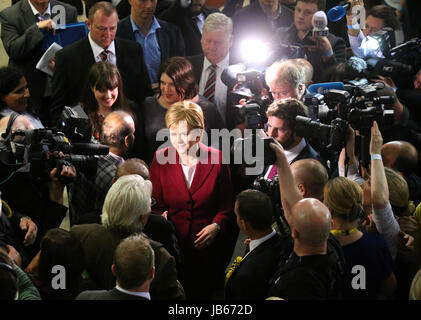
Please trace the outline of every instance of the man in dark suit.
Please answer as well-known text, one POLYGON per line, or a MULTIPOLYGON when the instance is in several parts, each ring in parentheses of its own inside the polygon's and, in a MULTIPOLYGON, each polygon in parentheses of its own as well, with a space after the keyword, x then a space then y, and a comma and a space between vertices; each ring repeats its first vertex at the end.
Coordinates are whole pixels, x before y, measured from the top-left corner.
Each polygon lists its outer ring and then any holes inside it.
MULTIPOLYGON (((295 128, 297 115, 307 117, 308 113, 307 107, 299 100, 292 98, 285 99, 276 101, 270 105, 266 112, 268 118, 267 127, 267 135, 273 138, 279 142, 285 150, 286 157, 289 163, 290 164, 301 159, 315 159, 323 163, 324 163, 320 156, 307 142, 305 138, 296 135, 295 128)), ((264 176, 267 179, 272 179, 276 173, 276 167, 273 165, 266 168, 265 167, 264 176)))
POLYGON ((221 13, 217 12, 209 15, 206 19, 203 28, 201 43, 203 53, 194 56, 188 57, 193 66, 196 79, 199 85, 199 94, 203 95, 210 101, 215 103, 222 118, 229 129, 233 128, 231 106, 227 106, 227 100, 229 89, 221 80, 221 74, 231 63, 230 49, 233 41, 232 30, 232 19, 221 13))
POLYGON ((219 12, 216 8, 205 6, 206 0, 176 0, 158 14, 158 17, 171 23, 178 25, 184 38, 184 42, 186 45, 186 56, 193 56, 202 53, 201 41, 201 37, 203 25, 206 18, 210 13, 219 12))
POLYGON ((149 243, 148 239, 140 234, 129 237, 121 241, 117 247, 114 254, 114 260, 111 269, 113 274, 116 278, 116 287, 108 291, 103 290, 93 291, 85 291, 79 294, 76 300, 150 300, 149 288, 154 276, 155 271, 154 262, 154 252, 149 243))
POLYGON ((326 6, 326 0, 298 0, 294 12, 294 24, 287 28, 281 28, 277 30, 274 38, 285 44, 299 44, 304 46, 307 59, 312 65, 314 69, 314 82, 318 82, 322 79, 323 73, 328 67, 333 65, 337 62, 343 62, 346 60, 345 49, 345 41, 341 38, 329 33, 327 37, 312 37, 312 31, 313 27, 312 22, 313 15, 318 11, 324 11, 326 6))
POLYGON ((150 80, 153 85, 159 83, 158 75, 161 62, 173 56, 185 56, 185 51, 184 42, 179 27, 162 20, 156 19, 154 15, 156 8, 157 0, 129 0, 131 8, 131 14, 119 22, 116 36, 120 38, 136 41, 141 45, 144 53, 145 62, 148 69, 150 80))
POLYGON ((43 54, 42 49, 42 45, 45 35, 52 32, 55 28, 55 24, 59 24, 63 25, 77 22, 77 12, 74 7, 62 2, 54 0, 49 1, 41 0, 22 0, 14 5, 0 12, 1 30, 1 38, 5 49, 9 57, 9 64, 20 67, 24 73, 30 92, 34 110, 41 119, 44 124, 48 124, 48 108, 50 92, 46 91, 47 81, 47 75, 43 72, 36 69, 36 65, 43 54), (62 15, 65 12, 65 20, 62 15))
POLYGON ((90 32, 88 36, 69 46, 59 51, 56 55, 55 69, 52 81, 53 85, 52 89, 51 114, 53 121, 57 121, 64 106, 77 104, 85 87, 89 70, 96 61, 109 61, 117 66, 122 76, 124 92, 127 97, 140 105, 145 97, 152 94, 146 66, 143 57, 143 51, 140 45, 132 41, 115 38, 117 29, 118 17, 115 9, 110 2, 101 1, 95 4, 90 10, 87 25, 90 32))
MULTIPOLYGON (((84 224, 71 227, 70 233, 80 240, 86 257, 87 271, 90 277, 99 288, 110 290, 115 286, 115 280, 113 276, 111 267, 113 263, 114 252, 121 240, 137 233, 141 233, 149 218, 150 212, 152 185, 150 181, 146 181, 138 175, 127 175, 120 178, 112 185, 107 194, 102 211, 101 224, 84 224)), ((155 269, 155 276, 151 284, 150 291, 152 299, 163 300, 173 300, 184 299, 185 295, 182 287, 177 280, 177 274, 175 260, 160 243, 150 240, 151 246, 154 252, 155 269)))
POLYGON ((237 197, 234 210, 237 217, 237 223, 241 231, 245 233, 250 240, 249 247, 250 251, 243 257, 239 266, 230 273, 227 274, 225 290, 225 298, 231 300, 251 299, 262 300, 268 297, 269 281, 275 272, 284 250, 284 242, 279 234, 272 229, 273 214, 272 203, 269 197, 265 194, 256 190, 244 190, 237 197))

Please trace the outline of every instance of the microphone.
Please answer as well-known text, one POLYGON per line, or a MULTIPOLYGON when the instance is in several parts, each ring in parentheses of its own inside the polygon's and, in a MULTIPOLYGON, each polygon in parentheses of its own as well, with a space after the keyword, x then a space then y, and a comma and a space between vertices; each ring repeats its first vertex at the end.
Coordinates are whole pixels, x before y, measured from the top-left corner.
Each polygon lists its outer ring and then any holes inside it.
POLYGON ((327 94, 329 90, 333 89, 338 90, 344 90, 344 83, 342 82, 327 82, 325 83, 321 83, 313 84, 308 87, 308 91, 311 93, 318 93, 323 95, 327 94))
POLYGON ((313 28, 312 33, 313 37, 325 37, 329 34, 329 29, 327 27, 327 19, 326 15, 324 11, 318 11, 313 15, 312 22, 313 28))
POLYGON ((350 3, 346 1, 345 1, 341 4, 330 9, 327 14, 329 21, 336 22, 343 18, 346 14, 346 11, 350 9, 350 3))

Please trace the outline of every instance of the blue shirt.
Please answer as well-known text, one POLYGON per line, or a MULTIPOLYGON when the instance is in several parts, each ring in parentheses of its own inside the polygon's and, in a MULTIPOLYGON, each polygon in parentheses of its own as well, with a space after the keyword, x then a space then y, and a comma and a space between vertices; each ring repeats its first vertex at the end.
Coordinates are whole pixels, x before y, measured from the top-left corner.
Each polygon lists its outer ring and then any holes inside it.
POLYGON ((134 22, 131 16, 130 17, 131 24, 135 36, 136 42, 138 42, 142 47, 145 61, 148 71, 151 82, 153 84, 158 82, 158 75, 159 69, 161 62, 161 54, 156 33, 156 30, 160 27, 159 23, 154 16, 153 21, 151 28, 146 36, 140 31, 138 27, 134 22))

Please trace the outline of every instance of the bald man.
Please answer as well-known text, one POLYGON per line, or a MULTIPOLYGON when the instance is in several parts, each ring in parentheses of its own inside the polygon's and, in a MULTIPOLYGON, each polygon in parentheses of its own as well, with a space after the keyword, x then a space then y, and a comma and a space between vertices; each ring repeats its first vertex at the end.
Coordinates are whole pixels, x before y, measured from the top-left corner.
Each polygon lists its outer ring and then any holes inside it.
POLYGON ((100 223, 100 216, 105 197, 112 184, 112 180, 116 173, 117 167, 125 161, 124 157, 131 151, 134 143, 135 124, 131 115, 123 111, 114 111, 108 115, 104 120, 100 137, 100 143, 109 146, 109 154, 97 157, 96 173, 92 176, 92 172, 78 172, 77 181, 69 187, 69 196, 71 224, 96 223, 100 223))
POLYGON ((312 198, 307 198, 299 201, 293 206, 290 220, 291 232, 291 236, 294 240, 294 244, 293 251, 285 262, 277 271, 272 280, 272 286, 269 292, 269 296, 276 296, 288 300, 314 300, 337 299, 341 296, 342 280, 342 276, 339 264, 338 249, 340 254, 340 248, 336 247, 328 246, 328 239, 330 238, 331 218, 329 210, 323 203, 316 199, 312 198))
POLYGON ((301 159, 291 164, 290 166, 297 185, 301 193, 304 198, 315 198, 323 202, 323 190, 325 185, 328 180, 328 174, 326 168, 318 161, 314 159, 301 159))
POLYGON ((416 148, 410 143, 406 141, 392 141, 383 145, 381 151, 384 166, 395 170, 403 176, 408 184, 410 199, 417 203, 421 202, 421 178, 419 174, 420 173, 418 165, 418 154, 416 148))

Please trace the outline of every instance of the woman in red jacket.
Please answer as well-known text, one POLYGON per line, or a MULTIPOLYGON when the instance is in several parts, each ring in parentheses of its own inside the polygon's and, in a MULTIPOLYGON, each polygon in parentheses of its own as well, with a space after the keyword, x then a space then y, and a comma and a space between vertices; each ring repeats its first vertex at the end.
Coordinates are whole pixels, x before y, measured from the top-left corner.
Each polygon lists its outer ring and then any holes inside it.
POLYGON ((222 155, 220 151, 206 146, 200 142, 204 128, 203 112, 199 106, 192 102, 185 101, 172 104, 166 114, 166 124, 170 132, 170 139, 171 145, 156 152, 151 166, 150 175, 153 186, 153 196, 157 203, 156 207, 163 212, 168 211, 167 217, 174 224, 184 256, 185 264, 180 271, 180 280, 186 291, 187 298, 209 299, 218 285, 223 283, 225 267, 232 252, 230 252, 232 236, 230 227, 233 220, 233 197, 229 166, 222 163, 222 155))

